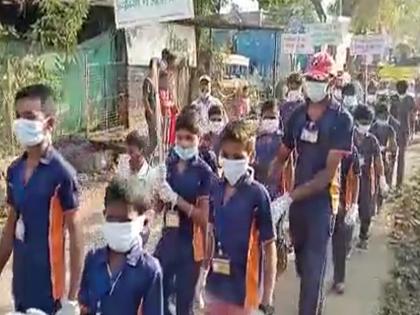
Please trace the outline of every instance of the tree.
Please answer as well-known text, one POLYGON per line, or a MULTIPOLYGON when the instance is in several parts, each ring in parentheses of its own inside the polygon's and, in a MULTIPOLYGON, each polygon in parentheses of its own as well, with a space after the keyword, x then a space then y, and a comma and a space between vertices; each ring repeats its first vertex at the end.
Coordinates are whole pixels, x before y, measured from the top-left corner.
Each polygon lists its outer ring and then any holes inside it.
POLYGON ((277 16, 282 25, 286 25, 288 20, 293 16, 301 18, 304 22, 314 22, 317 16, 320 21, 325 21, 326 17, 320 0, 258 0, 259 6, 262 9, 266 10, 270 14, 277 16))

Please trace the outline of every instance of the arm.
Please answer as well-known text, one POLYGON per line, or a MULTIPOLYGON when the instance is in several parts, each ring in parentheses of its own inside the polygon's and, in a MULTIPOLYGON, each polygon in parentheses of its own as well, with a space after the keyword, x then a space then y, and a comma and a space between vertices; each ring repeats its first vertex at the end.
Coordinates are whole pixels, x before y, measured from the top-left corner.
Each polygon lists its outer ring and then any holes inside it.
POLYGON ((375 154, 374 159, 375 168, 375 172, 377 175, 378 176, 385 176, 384 169, 384 167, 382 157, 380 153, 379 154, 375 154))
POLYGON ((295 188, 290 195, 293 201, 299 201, 307 198, 315 194, 320 192, 326 188, 331 183, 337 172, 341 161, 343 157, 343 152, 331 150, 328 155, 327 159, 326 168, 317 173, 312 180, 295 188))
POLYGON ((9 211, 6 223, 4 227, 2 236, 0 242, 0 276, 12 253, 13 248, 14 234, 16 222, 17 220, 16 213, 13 208, 9 206, 9 211))
POLYGON ((358 176, 356 176, 356 178, 354 182, 353 181, 353 186, 351 187, 352 191, 352 204, 358 204, 359 195, 360 185, 360 177, 358 176))
POLYGON ((148 290, 143 300, 142 306, 142 310, 141 315, 163 315, 163 295, 162 272, 159 268, 155 273, 148 288, 148 290))
POLYGON ((70 283, 68 297, 69 300, 76 300, 80 282, 81 276, 81 272, 83 264, 83 252, 84 248, 83 243, 83 234, 79 218, 80 216, 78 211, 72 211, 65 214, 65 223, 68 230, 69 235, 70 253, 70 283))
POLYGON ((262 301, 262 305, 273 305, 273 299, 275 284, 275 280, 277 261, 277 256, 275 243, 274 239, 264 244, 264 267, 263 265, 264 283, 262 301))
POLYGON ((396 134, 395 130, 391 127, 390 126, 391 130, 390 137, 389 136, 388 144, 388 148, 390 152, 396 154, 398 147, 396 138, 396 134))

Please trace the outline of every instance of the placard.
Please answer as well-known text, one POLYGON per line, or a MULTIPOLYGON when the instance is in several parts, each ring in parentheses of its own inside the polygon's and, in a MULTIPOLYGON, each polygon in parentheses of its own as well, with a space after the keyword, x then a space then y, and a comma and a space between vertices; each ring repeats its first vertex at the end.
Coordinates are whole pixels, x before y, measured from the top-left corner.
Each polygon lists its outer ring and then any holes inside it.
POLYGON ((164 22, 194 18, 194 11, 193 0, 114 0, 115 16, 115 21, 117 29, 150 24, 160 22, 164 22))
POLYGON ((310 54, 314 53, 314 49, 311 38, 309 34, 281 34, 281 52, 284 54, 310 54))
POLYGON ((340 45, 342 38, 342 29, 341 24, 337 22, 338 23, 318 23, 308 24, 305 26, 307 33, 311 35, 312 42, 314 46, 333 45, 340 45))
POLYGON ((193 26, 185 26, 168 23, 160 23, 158 24, 132 28, 125 30, 126 37, 128 64, 146 66, 149 64, 151 58, 160 57, 163 49, 166 48, 178 56, 186 58, 190 66, 196 67, 197 63, 196 52, 196 47, 195 30, 193 26))
POLYGON ((362 56, 371 55, 381 55, 385 52, 387 40, 386 40, 385 36, 381 35, 359 35, 353 37, 352 40, 350 50, 352 55, 364 55, 362 56))

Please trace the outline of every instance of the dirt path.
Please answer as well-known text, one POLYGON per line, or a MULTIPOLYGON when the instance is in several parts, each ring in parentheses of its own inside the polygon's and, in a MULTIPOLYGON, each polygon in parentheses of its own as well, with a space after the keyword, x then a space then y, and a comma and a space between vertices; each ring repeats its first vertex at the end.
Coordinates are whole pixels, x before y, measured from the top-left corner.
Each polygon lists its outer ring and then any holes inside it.
MULTIPOLYGON (((328 294, 325 315, 373 315, 378 306, 378 300, 381 290, 381 285, 387 277, 387 271, 392 261, 392 257, 386 246, 386 225, 383 218, 378 218, 374 223, 369 251, 365 253, 355 252, 349 263, 347 277, 347 289, 346 294, 340 297, 328 294)), ((99 184, 83 194, 82 214, 85 228, 86 248, 90 247, 98 241, 98 231, 102 218, 101 210, 103 201, 104 184, 99 184)), ((294 268, 292 261, 287 272, 280 280, 276 292, 276 314, 283 315, 297 315, 298 280, 295 275, 294 268)), ((0 315, 2 315, 11 310, 11 262, 0 278, 0 315)), ((407 156, 407 175, 412 174, 412 170, 420 163, 420 142, 410 147, 407 156)))

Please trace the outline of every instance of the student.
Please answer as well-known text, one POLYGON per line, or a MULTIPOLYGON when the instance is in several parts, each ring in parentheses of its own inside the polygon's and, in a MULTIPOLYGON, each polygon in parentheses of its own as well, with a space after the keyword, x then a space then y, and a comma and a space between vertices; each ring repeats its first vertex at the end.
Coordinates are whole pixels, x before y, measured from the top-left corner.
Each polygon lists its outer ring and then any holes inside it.
POLYGON ((279 128, 279 123, 280 119, 278 115, 278 109, 274 100, 270 100, 263 103, 261 110, 261 120, 258 129, 258 133, 256 141, 255 160, 253 164, 256 180, 265 185, 269 192, 271 198, 274 199, 284 192, 284 190, 290 188, 290 182, 292 175, 291 171, 292 163, 287 164, 288 170, 285 169, 287 176, 283 177, 280 170, 275 176, 269 176, 269 168, 276 156, 279 145, 280 146, 282 139, 282 133, 279 128), (283 186, 287 184, 287 188, 283 186))
POLYGON ((74 169, 53 146, 51 140, 56 121, 56 109, 51 88, 44 85, 32 85, 22 89, 15 96, 16 119, 13 124, 16 139, 25 151, 9 167, 7 173, 7 192, 8 216, 0 242, 0 276, 13 251, 13 293, 15 310, 21 312, 31 308, 37 308, 49 314, 57 312, 61 308, 77 310, 77 297, 83 261, 83 233, 81 227, 79 213, 79 196, 77 175, 74 169), (64 243, 68 231, 69 242, 70 276, 68 295, 65 293, 66 279, 64 243))
POLYGON ((163 301, 162 272, 158 260, 147 253, 143 250, 140 234, 143 224, 143 213, 151 207, 146 194, 140 199, 131 193, 130 183, 127 179, 116 178, 106 187, 104 216, 106 221, 102 228, 104 237, 107 245, 89 252, 86 258, 79 295, 79 302, 81 306, 81 315, 92 315, 96 314, 111 315, 118 314, 137 315, 141 308, 141 315, 163 315, 163 301))
POLYGON ((343 159, 341 163, 340 184, 340 202, 335 224, 333 238, 332 237, 333 247, 334 278, 333 291, 339 294, 343 294, 345 287, 346 265, 346 261, 349 251, 351 251, 354 225, 358 215, 359 181, 360 172, 359 159, 357 150, 354 146, 352 149, 352 153, 343 159))
POLYGON ((161 263, 164 276, 164 314, 169 315, 169 298, 173 292, 176 296, 176 315, 189 315, 192 310, 196 284, 200 273, 200 267, 205 257, 206 234, 209 215, 209 205, 210 185, 213 175, 211 169, 199 156, 199 115, 194 111, 190 111, 178 116, 176 124, 176 143, 166 162, 166 179, 158 190, 161 201, 170 205, 164 215, 164 225, 163 234, 157 246, 155 254, 161 263))
POLYGON ((342 91, 342 104, 346 110, 347 109, 349 112, 353 112, 354 108, 358 105, 358 102, 356 93, 356 89, 353 83, 349 83, 345 85, 344 84, 342 91))
POLYGON ((334 67, 334 62, 331 56, 322 52, 315 55, 310 64, 306 79, 307 104, 295 110, 289 120, 285 129, 285 135, 276 160, 271 169, 273 170, 281 168, 295 149, 297 153, 297 160, 295 168, 295 184, 291 192, 283 195, 280 199, 281 209, 286 212, 290 209, 290 230, 296 257, 297 272, 300 277, 301 286, 299 302, 299 315, 318 315, 322 314, 324 298, 323 291, 327 255, 332 231, 334 216, 337 212, 339 202, 339 168, 342 158, 351 151, 353 124, 349 113, 338 106, 332 106, 332 101, 328 88, 334 67))
POLYGON ((394 129, 389 122, 389 114, 388 107, 384 104, 380 104, 376 109, 376 113, 375 120, 371 127, 370 132, 378 139, 381 149, 382 157, 385 170, 386 179, 389 186, 392 184, 392 178, 394 170, 395 158, 397 154, 398 149, 397 142, 396 133, 394 129))
POLYGON ((406 149, 408 144, 409 137, 411 132, 410 123, 411 118, 414 114, 415 108, 415 104, 414 100, 412 96, 407 94, 408 85, 407 81, 403 80, 397 82, 396 86, 398 94, 391 97, 391 107, 390 111, 391 115, 395 117, 399 121, 400 125, 400 130, 398 140, 398 145, 399 149, 397 171, 397 187, 399 188, 402 184, 404 178, 405 158, 406 149))
POLYGON ((285 101, 280 107, 280 116, 284 127, 286 125, 290 117, 296 108, 305 103, 303 91, 302 93, 303 80, 302 76, 298 73, 292 73, 287 79, 287 90, 285 101))
POLYGON ((270 208, 270 198, 264 186, 254 180, 249 170, 249 164, 254 154, 254 148, 255 144, 252 129, 249 124, 244 121, 236 121, 228 124, 221 135, 221 151, 222 165, 224 178, 220 180, 213 190, 212 197, 214 201, 214 221, 215 251, 207 281, 206 315, 213 315, 228 314, 235 315, 248 315, 259 308, 265 314, 274 314, 273 303, 273 295, 275 280, 276 259, 275 234, 270 208), (262 296, 259 296, 259 289, 262 285, 262 296), (264 260, 260 259, 264 252, 264 260))
POLYGON ((374 214, 374 201, 376 185, 375 182, 377 176, 379 179, 379 184, 381 193, 386 193, 388 189, 384 173, 384 169, 380 151, 380 146, 376 137, 369 132, 373 118, 373 113, 366 105, 358 105, 354 111, 355 129, 354 143, 359 153, 359 163, 361 170, 359 202, 359 214, 361 223, 359 236, 360 242, 356 245, 360 249, 368 249, 369 231, 372 217, 374 214))

